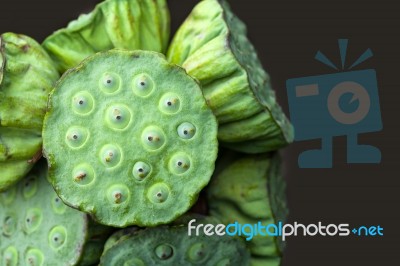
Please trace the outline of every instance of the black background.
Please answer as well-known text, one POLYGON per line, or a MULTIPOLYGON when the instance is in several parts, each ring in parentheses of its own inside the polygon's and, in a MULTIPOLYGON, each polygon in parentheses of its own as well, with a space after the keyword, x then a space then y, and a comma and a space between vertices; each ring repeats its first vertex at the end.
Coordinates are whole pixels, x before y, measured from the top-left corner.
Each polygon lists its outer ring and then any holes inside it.
MULTIPOLYGON (((284 150, 285 165, 284 170, 288 183, 288 195, 290 210, 290 220, 305 223, 349 223, 353 225, 381 225, 384 229, 384 237, 369 238, 363 237, 330 238, 318 237, 289 237, 282 266, 367 265, 400 265, 400 182, 398 155, 399 150, 400 78, 400 6, 397 1, 315 0, 231 0, 231 5, 234 11, 248 26, 250 38, 258 51, 264 66, 270 74, 280 103, 288 115, 285 81, 290 78, 330 73, 336 72, 313 59, 317 50, 321 50, 338 65, 340 57, 337 42, 338 38, 349 38, 348 62, 352 62, 369 47, 375 56, 355 69, 375 68, 377 73, 383 124, 382 132, 359 135, 360 142, 377 146, 382 151, 382 163, 377 165, 346 165, 346 137, 334 138, 334 167, 330 169, 299 169, 297 165, 297 155, 304 150, 318 147, 319 141, 296 142, 284 150)), ((80 0, 57 1, 31 0, 0 0, 0 33, 10 31, 27 34, 40 41, 57 29, 63 27, 82 12, 89 12, 98 1, 80 0)), ((182 22, 197 1, 181 0, 169 0, 173 30, 182 22)))

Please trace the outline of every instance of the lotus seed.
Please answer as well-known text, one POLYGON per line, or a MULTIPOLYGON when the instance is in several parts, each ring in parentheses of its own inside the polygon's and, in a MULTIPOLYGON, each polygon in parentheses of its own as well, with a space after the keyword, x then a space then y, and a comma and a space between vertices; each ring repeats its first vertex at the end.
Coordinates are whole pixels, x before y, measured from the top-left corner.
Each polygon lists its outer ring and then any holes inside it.
POLYGON ((126 128, 129 124, 131 120, 132 115, 128 107, 124 105, 120 104, 116 104, 109 107, 106 112, 106 117, 107 125, 112 128, 114 129, 121 130, 126 128))
POLYGON ((82 185, 86 185, 92 182, 95 178, 95 174, 94 170, 89 164, 83 163, 74 168, 72 175, 73 179, 77 184, 82 185))
POLYGON ((178 126, 177 130, 179 137, 183 138, 184 139, 189 139, 193 138, 196 132, 196 128, 193 124, 186 122, 184 122, 178 126))
POLYGON ((31 249, 27 252, 25 261, 26 265, 35 266, 39 266, 43 265, 44 260, 44 256, 42 252, 38 249, 31 249))
POLYGON ((108 198, 111 203, 116 204, 120 204, 128 200, 130 195, 128 187, 120 184, 121 185, 115 185, 109 188, 108 193, 108 198))
POLYGON ((134 178, 140 181, 141 181, 149 175, 151 171, 151 169, 150 165, 144 162, 139 161, 135 163, 135 164, 133 167, 133 174, 134 178))
POLYGON ((89 92, 85 91, 83 91, 76 93, 72 98, 72 108, 75 113, 82 115, 86 115, 91 113, 91 112, 94 108, 94 101, 93 97, 89 92))
POLYGON ((17 249, 13 246, 9 246, 4 252, 3 258, 3 262, 2 264, 6 266, 17 266, 18 264, 18 253, 17 249))
POLYGON ((14 186, 4 192, 0 193, 1 199, 2 197, 2 202, 6 205, 8 205, 12 203, 15 200, 17 192, 16 189, 16 187, 14 186))
POLYGON ((149 75, 145 74, 139 74, 133 78, 133 91, 137 96, 144 97, 148 96, 153 92, 154 88, 154 82, 150 77, 149 75))
POLYGON ((54 249, 59 249, 64 245, 67 238, 67 232, 64 226, 56 226, 50 231, 49 236, 49 240, 50 246, 54 249))
POLYGON ((169 170, 174 174, 178 174, 176 175, 183 174, 188 171, 191 167, 191 164, 189 156, 183 153, 178 153, 174 155, 173 155, 169 162, 169 170))
POLYGON ((100 83, 99 85, 101 90, 105 93, 109 94, 117 92, 120 88, 121 79, 119 75, 115 73, 105 73, 101 79, 100 78, 100 83))
POLYGON ((6 216, 3 223, 3 234, 6 236, 10 236, 15 232, 17 224, 16 223, 16 219, 12 216, 6 216))
POLYGON ((150 126, 146 128, 145 129, 142 134, 142 141, 145 147, 146 148, 150 150, 157 150, 161 148, 165 143, 165 135, 164 133, 159 127, 155 126, 150 126))
POLYGON ((28 199, 34 196, 37 190, 37 178, 35 177, 30 177, 25 181, 23 189, 23 195, 25 199, 28 199))
POLYGON ((100 151, 100 158, 103 165, 109 168, 115 167, 115 166, 119 165, 122 159, 121 149, 117 146, 112 144, 106 144, 100 151))
POLYGON ((27 211, 25 224, 25 231, 29 234, 36 230, 40 225, 42 221, 42 212, 40 209, 36 208, 32 209, 30 209, 27 211))
POLYGON ((66 211, 67 207, 60 199, 56 196, 52 202, 52 207, 54 211, 58 214, 62 214, 66 211))
POLYGON ((82 127, 81 127, 74 126, 69 129, 68 130, 66 136, 66 142, 69 147, 74 148, 81 148, 87 141, 89 137, 89 134, 88 130, 82 127))
POLYGON ((171 258, 173 255, 173 249, 170 245, 166 244, 162 244, 158 246, 157 246, 155 250, 155 253, 158 258, 162 260, 165 260, 171 258))
POLYGON ((149 190, 148 195, 149 200, 154 203, 161 203, 165 202, 168 198, 170 193, 170 189, 169 188, 166 184, 162 183, 156 183, 158 184, 154 184, 149 190))
POLYGON ((190 260, 195 262, 199 262, 203 260, 206 260, 208 255, 207 245, 206 245, 202 243, 197 243, 190 247, 190 248, 188 252, 188 256, 190 260))
POLYGON ((159 108, 162 113, 167 114, 174 114, 180 111, 181 103, 180 98, 174 93, 165 93, 161 98, 159 102, 159 108))

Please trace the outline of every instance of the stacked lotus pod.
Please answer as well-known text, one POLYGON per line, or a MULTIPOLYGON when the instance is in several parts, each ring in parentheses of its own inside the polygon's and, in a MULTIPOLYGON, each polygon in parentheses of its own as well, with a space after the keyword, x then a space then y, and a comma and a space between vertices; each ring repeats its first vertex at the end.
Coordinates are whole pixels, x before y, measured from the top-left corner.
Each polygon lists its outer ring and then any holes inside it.
POLYGON ((259 265, 274 266, 280 264, 283 246, 277 237, 256 236, 250 241, 237 237, 226 236, 188 235, 188 220, 193 217, 205 223, 275 223, 286 219, 285 183, 281 174, 277 150, 293 141, 293 128, 278 105, 268 77, 247 37, 246 26, 234 15, 224 0, 203 0, 197 5, 169 43, 170 18, 166 0, 106 0, 97 5, 92 12, 81 16, 47 38, 41 45, 26 35, 5 33, 0 36, 0 219, 1 226, 0 265, 151 265, 259 265))

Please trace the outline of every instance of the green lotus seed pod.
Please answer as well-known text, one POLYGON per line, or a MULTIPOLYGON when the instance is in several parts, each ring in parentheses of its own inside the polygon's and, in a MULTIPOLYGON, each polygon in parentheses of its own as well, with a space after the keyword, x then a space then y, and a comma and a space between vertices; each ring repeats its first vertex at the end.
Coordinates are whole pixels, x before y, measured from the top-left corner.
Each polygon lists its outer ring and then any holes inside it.
POLYGON ((43 47, 46 49, 57 65, 57 69, 62 73, 66 70, 75 66, 85 58, 99 51, 105 51, 114 48, 119 48, 133 50, 139 49, 160 52, 165 52, 169 39, 169 29, 170 25, 168 8, 165 0, 107 0, 98 4, 93 11, 88 14, 81 15, 77 20, 70 22, 68 26, 55 32, 43 42, 43 47))
POLYGON ((161 54, 148 51, 133 51, 113 50, 94 55, 64 75, 57 84, 50 97, 48 111, 44 124, 44 153, 50 166, 50 180, 60 197, 69 205, 89 213, 100 223, 117 227, 124 227, 129 225, 152 226, 170 222, 185 212, 195 203, 198 194, 208 182, 213 171, 217 153, 217 121, 205 101, 197 83, 180 68, 167 62, 161 54), (74 100, 75 95, 90 95, 93 106, 89 111, 83 114, 75 109, 74 100), (187 130, 195 128, 191 138, 182 138, 178 132, 182 124, 189 125, 187 130), (179 103, 179 107, 172 112, 166 110, 171 105, 179 103), (167 99, 165 107, 159 105, 167 99), (105 90, 106 85, 114 89, 105 90))
POLYGON ((47 166, 44 160, 37 164, 29 174, 17 184, 13 186, 11 194, 6 192, 0 193, 0 232, 1 236, 0 243, 0 265, 31 265, 35 266, 44 265, 76 265, 82 254, 82 250, 86 241, 88 226, 87 215, 64 205, 51 186, 46 179, 47 171, 47 166))
POLYGON ((119 265, 169 265, 173 266, 184 265, 249 265, 249 253, 241 239, 228 236, 227 235, 221 236, 216 235, 208 236, 202 233, 197 236, 188 236, 188 230, 187 225, 183 226, 164 226, 139 230, 128 235, 116 242, 108 249, 104 251, 99 264, 108 266, 119 265), (217 264, 224 260, 230 262, 227 264, 217 264))
MULTIPOLYGON (((241 224, 256 224, 260 221, 263 226, 280 222, 285 222, 287 215, 287 207, 285 197, 285 182, 280 172, 280 161, 278 155, 263 155, 250 155, 231 161, 225 169, 212 179, 207 192, 210 210, 210 214, 218 218, 225 224, 237 222, 241 224)), ((273 258, 279 263, 274 265, 279 265, 280 258, 283 248, 283 243, 280 238, 270 236, 256 235, 250 241, 246 242, 251 250, 252 258, 256 259, 254 263, 258 260, 270 260, 273 258)))
POLYGON ((48 94, 59 76, 49 56, 37 42, 29 37, 12 33, 5 33, 0 36, 0 191, 5 191, 28 173, 35 163, 41 156, 41 147, 42 143, 41 132, 44 115, 46 110, 48 94))
POLYGON ((276 101, 275 94, 271 87, 269 75, 264 70, 253 46, 247 38, 246 27, 232 12, 226 2, 222 0, 203 0, 194 8, 192 12, 176 33, 168 51, 168 58, 171 62, 183 66, 189 74, 200 81, 207 102, 218 119, 219 125, 218 137, 222 145, 241 151, 251 153, 257 153, 275 150, 293 141, 293 128, 276 101), (257 142, 257 149, 250 149, 252 141, 257 142), (243 147, 243 142, 249 143, 249 148, 243 147), (260 139, 268 141, 260 143, 260 139))

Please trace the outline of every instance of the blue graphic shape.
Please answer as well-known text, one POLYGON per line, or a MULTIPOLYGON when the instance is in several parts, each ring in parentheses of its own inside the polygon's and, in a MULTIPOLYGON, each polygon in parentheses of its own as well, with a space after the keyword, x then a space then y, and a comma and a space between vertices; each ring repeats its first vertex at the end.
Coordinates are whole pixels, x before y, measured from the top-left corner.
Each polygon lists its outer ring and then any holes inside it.
POLYGON ((339 39, 338 41, 340 54, 341 58, 341 61, 342 69, 344 69, 345 65, 347 51, 348 39, 339 39))
POLYGON ((291 121, 295 127, 295 141, 321 139, 322 146, 320 150, 311 150, 301 153, 298 160, 300 168, 332 168, 332 137, 347 135, 347 163, 379 163, 381 159, 380 151, 375 147, 357 144, 357 135, 361 133, 376 132, 382 130, 382 125, 376 74, 374 69, 362 70, 290 79, 286 83, 291 121), (343 107, 343 99, 347 94, 351 94, 350 101, 346 102, 351 106, 343 107), (352 102, 357 104, 356 111, 352 106, 352 102))

